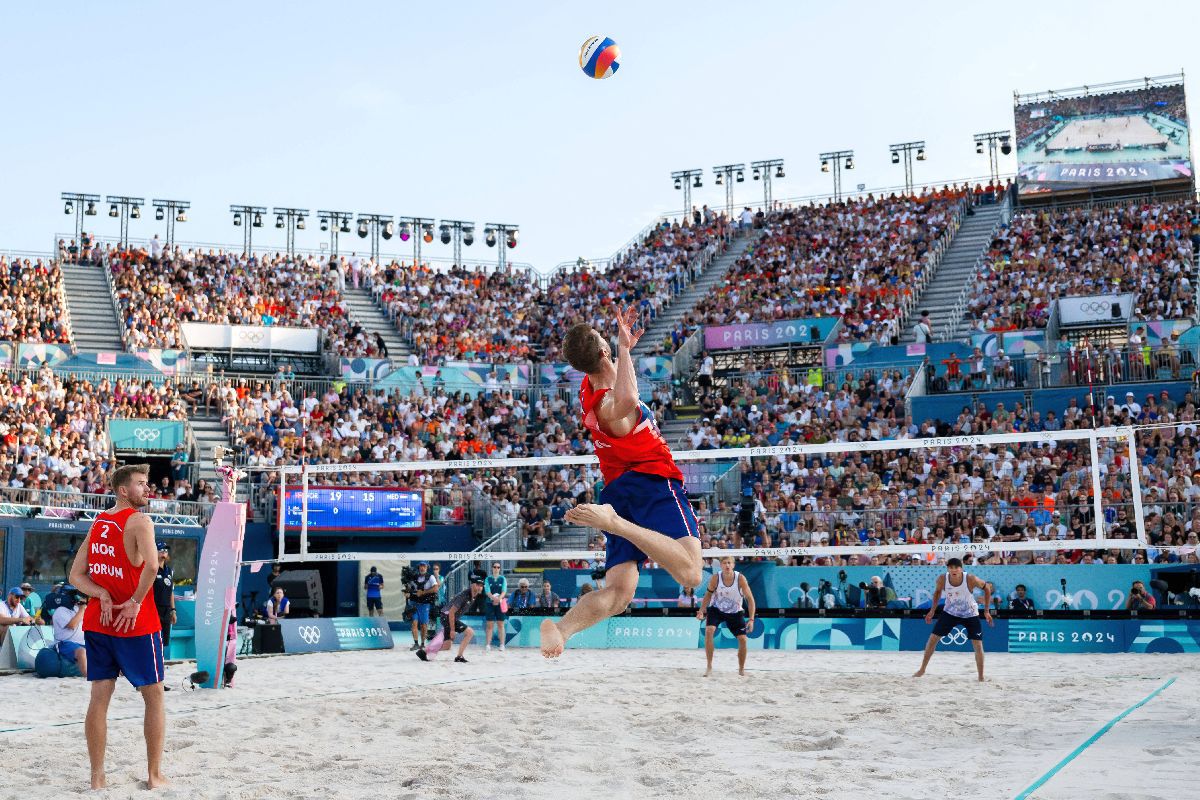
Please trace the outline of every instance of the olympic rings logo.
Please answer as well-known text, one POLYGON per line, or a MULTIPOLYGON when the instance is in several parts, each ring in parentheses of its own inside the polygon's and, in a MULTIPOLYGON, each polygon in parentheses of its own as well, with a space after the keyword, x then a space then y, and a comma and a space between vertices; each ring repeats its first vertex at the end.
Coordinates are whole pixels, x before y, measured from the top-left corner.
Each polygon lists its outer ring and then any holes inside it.
POLYGON ((959 625, 954 627, 950 633, 942 637, 940 641, 945 645, 964 645, 970 640, 966 630, 963 626, 959 625))
POLYGON ((138 441, 145 442, 155 441, 159 439, 161 435, 161 430, 141 428, 135 428, 133 434, 138 441))
POLYGON ((1111 313, 1112 302, 1091 301, 1089 302, 1083 302, 1079 304, 1078 308, 1081 313, 1103 314, 1111 313))
POLYGON ((312 645, 319 643, 321 636, 321 631, 319 627, 315 626, 301 626, 298 630, 299 637, 307 644, 312 645))
POLYGON ((238 336, 240 340, 255 343, 263 341, 265 334, 259 331, 238 331, 238 336))

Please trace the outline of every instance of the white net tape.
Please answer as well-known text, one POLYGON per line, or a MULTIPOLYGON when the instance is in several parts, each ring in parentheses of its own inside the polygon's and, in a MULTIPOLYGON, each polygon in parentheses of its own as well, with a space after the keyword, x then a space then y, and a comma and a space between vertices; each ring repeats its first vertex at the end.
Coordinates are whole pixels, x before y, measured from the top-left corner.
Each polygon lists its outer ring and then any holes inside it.
MULTIPOLYGON (((949 554, 1104 549, 1141 549, 1148 546, 1143 517, 1139 470, 1128 467, 1138 463, 1136 429, 1129 427, 1088 430, 973 435, 882 441, 862 441, 681 451, 673 453, 676 462, 703 461, 737 462, 748 459, 785 459, 792 456, 841 455, 893 451, 925 452, 938 450, 947 459, 970 458, 971 451, 1010 446, 1056 447, 1060 444, 1087 444, 1090 455, 1085 465, 1090 520, 1105 520, 1105 478, 1112 480, 1112 472, 1102 467, 1101 448, 1111 461, 1122 461, 1128 473, 1118 477, 1128 483, 1133 538, 1110 538, 1105 532, 1110 523, 1092 524, 1092 538, 1055 539, 1032 541, 934 542, 895 544, 845 544, 763 547, 711 548, 704 551, 705 558, 724 556, 767 558, 909 554, 949 554)), ((447 551, 439 552, 355 552, 311 553, 308 547, 308 487, 322 484, 322 476, 356 473, 428 473, 440 471, 463 473, 478 470, 557 468, 598 464, 596 456, 569 456, 288 466, 281 469, 281 494, 287 491, 290 479, 299 478, 290 485, 300 491, 300 552, 286 553, 286 533, 282 513, 278 524, 278 560, 287 562, 338 561, 367 559, 413 561, 459 561, 482 558, 506 561, 553 561, 594 559, 598 553, 588 550, 447 551)))

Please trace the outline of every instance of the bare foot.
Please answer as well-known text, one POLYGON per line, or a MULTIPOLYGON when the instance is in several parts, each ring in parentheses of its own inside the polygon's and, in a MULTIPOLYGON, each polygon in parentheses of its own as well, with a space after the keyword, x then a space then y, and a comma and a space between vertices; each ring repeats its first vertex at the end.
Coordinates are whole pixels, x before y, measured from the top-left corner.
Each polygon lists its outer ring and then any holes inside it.
POLYGON ((100 773, 93 773, 91 777, 91 789, 94 790, 106 789, 106 776, 102 771, 100 773))
POLYGON ((548 619, 542 622, 540 627, 541 649, 543 656, 547 658, 556 658, 562 655, 565 647, 565 640, 555 623, 548 619))
POLYGON ((980 675, 978 678, 979 682, 984 682, 985 680, 984 676, 980 675))
POLYGON ((913 676, 914 678, 918 678, 924 676, 925 672, 924 668, 922 668, 917 671, 913 676))
POLYGON ((747 676, 744 668, 739 668, 739 676, 743 677, 747 676))
POLYGON ((149 776, 146 783, 147 789, 169 788, 170 784, 169 781, 160 774, 149 776))
POLYGON ((565 516, 566 520, 574 524, 611 532, 612 522, 618 518, 614 508, 610 505, 588 504, 580 504, 568 510, 565 516))
POLYGON ((712 671, 712 667, 710 665, 703 674, 703 677, 708 677, 711 675, 712 671))

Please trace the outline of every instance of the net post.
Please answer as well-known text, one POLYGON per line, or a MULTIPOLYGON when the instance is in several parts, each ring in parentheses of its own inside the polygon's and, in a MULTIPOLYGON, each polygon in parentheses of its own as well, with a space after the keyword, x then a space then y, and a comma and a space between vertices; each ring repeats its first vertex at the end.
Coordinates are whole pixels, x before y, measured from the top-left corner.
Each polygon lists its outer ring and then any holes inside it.
POLYGON ((308 554, 308 509, 309 487, 309 475, 306 464, 302 462, 301 469, 301 517, 300 540, 300 555, 305 556, 308 554))
POLYGON ((280 473, 279 500, 278 504, 277 557, 282 558, 286 552, 285 529, 286 501, 287 473, 286 468, 281 468, 280 473))
POLYGON ((1131 474, 1130 479, 1130 486, 1134 509, 1134 517, 1137 536, 1138 541, 1145 545, 1149 544, 1146 534, 1142 500, 1142 490, 1140 476, 1140 465, 1137 457, 1136 434, 1136 428, 1128 427, 1123 430, 1123 436, 1127 437, 1129 458, 1131 474))
POLYGON ((1088 438, 1091 462, 1090 469, 1093 491, 1093 510, 1095 521, 1096 540, 1101 542, 1106 539, 1103 511, 1102 492, 1102 480, 1101 475, 1098 442, 1098 433, 1094 431, 1088 438))

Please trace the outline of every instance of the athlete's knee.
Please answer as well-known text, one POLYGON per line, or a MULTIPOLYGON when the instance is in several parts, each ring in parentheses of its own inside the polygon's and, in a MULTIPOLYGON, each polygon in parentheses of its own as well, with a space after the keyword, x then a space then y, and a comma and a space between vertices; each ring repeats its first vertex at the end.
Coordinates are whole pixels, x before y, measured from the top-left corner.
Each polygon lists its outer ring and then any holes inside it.
POLYGON ((697 563, 685 569, 677 578, 683 587, 687 588, 697 588, 703 581, 703 571, 699 563, 697 563))

